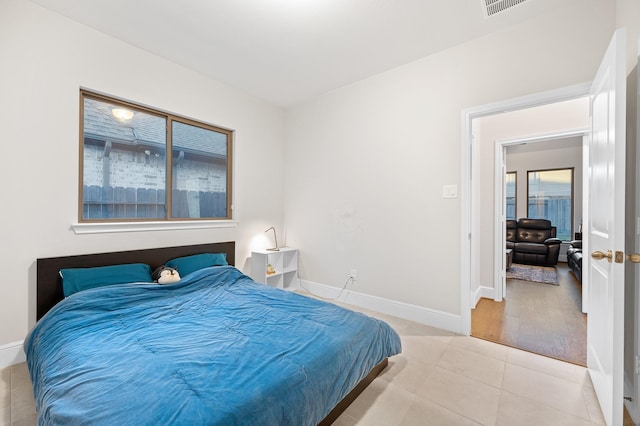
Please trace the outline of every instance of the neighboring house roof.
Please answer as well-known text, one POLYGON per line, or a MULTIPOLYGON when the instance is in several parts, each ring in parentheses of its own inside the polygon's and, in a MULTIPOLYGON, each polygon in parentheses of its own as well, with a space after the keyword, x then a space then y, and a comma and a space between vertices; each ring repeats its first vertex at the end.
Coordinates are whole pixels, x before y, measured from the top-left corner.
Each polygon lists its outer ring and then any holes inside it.
MULTIPOLYGON (((92 99, 84 98, 84 135, 89 138, 132 145, 156 147, 163 150, 166 146, 166 121, 164 117, 158 116, 143 112, 137 111, 131 119, 123 123, 116 119, 112 114, 113 105, 92 99)), ((221 156, 227 156, 227 135, 225 134, 179 122, 173 121, 173 149, 198 154, 221 156)))

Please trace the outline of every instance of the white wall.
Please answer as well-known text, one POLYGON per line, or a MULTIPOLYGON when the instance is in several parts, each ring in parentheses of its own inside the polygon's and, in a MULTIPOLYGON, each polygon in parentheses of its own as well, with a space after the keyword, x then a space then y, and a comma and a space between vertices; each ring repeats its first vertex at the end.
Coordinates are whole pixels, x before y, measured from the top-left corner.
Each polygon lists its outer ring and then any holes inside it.
POLYGON ((442 199, 442 185, 455 184, 460 188, 461 164, 461 111, 466 108, 591 80, 615 26, 615 5, 606 1, 567 1, 563 10, 439 53, 326 94, 288 111, 285 156, 285 208, 288 243, 301 249, 300 266, 303 279, 342 288, 351 268, 358 269, 358 281, 351 288, 355 291, 455 316, 460 314, 460 262, 469 262, 469 254, 461 252, 461 199, 442 199))
POLYGON ((0 172, 2 184, 2 259, 3 277, 0 281, 0 348, 22 340, 35 321, 35 260, 39 257, 233 240, 237 241, 237 266, 244 267, 254 235, 262 234, 268 226, 283 227, 283 160, 284 112, 248 95, 60 16, 26 1, 0 0, 0 121, 3 162, 0 172), (77 221, 79 136, 79 87, 85 87, 235 130, 234 163, 234 217, 240 224, 235 228, 87 235, 74 235, 69 226, 77 221))

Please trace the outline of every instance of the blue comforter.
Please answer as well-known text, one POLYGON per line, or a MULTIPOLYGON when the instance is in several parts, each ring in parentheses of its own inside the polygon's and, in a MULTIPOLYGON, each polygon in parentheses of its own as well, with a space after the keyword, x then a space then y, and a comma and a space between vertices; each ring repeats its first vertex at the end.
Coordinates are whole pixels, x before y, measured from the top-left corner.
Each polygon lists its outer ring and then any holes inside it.
POLYGON ((25 348, 40 424, 141 425, 179 424, 192 425, 316 425, 378 362, 401 351, 399 337, 386 323, 321 301, 258 284, 231 266, 208 268, 192 273, 175 284, 164 286, 153 284, 124 284, 81 291, 63 300, 41 319, 26 339, 25 348))

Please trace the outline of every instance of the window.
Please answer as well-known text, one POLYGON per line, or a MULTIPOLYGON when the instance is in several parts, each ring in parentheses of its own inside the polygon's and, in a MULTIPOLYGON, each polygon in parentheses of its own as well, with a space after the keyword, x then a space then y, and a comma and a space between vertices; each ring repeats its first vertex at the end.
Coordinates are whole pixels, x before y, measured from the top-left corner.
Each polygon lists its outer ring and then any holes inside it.
POLYGON ((541 218, 550 220, 552 225, 557 228, 557 238, 566 241, 571 240, 572 230, 573 204, 573 168, 563 169, 536 171, 528 171, 528 217, 533 218, 541 218))
POLYGON ((506 220, 516 220, 517 204, 517 191, 516 187, 517 179, 517 172, 507 172, 505 178, 505 185, 506 207, 506 220))
POLYGON ((79 215, 81 222, 152 221, 216 219, 231 219, 231 152, 233 132, 159 111, 81 90, 80 194, 79 215))

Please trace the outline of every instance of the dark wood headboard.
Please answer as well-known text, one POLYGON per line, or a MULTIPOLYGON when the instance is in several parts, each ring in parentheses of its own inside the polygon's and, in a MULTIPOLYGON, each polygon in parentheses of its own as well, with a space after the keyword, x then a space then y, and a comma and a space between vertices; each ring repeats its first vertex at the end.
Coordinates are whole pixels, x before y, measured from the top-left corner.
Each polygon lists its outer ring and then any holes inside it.
POLYGON ((36 319, 38 320, 63 298, 62 284, 59 270, 65 268, 95 267, 131 263, 147 263, 153 270, 173 258, 203 253, 226 253, 227 262, 231 265, 235 265, 235 242, 224 242, 195 245, 170 247, 90 254, 37 259, 37 304, 36 319))

